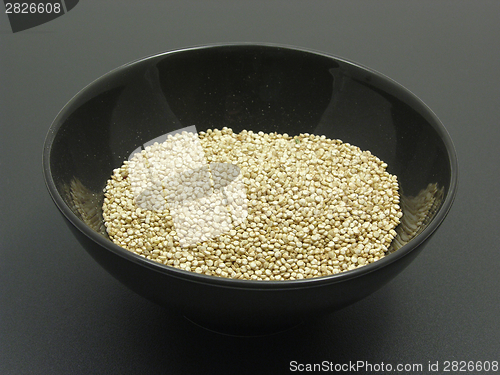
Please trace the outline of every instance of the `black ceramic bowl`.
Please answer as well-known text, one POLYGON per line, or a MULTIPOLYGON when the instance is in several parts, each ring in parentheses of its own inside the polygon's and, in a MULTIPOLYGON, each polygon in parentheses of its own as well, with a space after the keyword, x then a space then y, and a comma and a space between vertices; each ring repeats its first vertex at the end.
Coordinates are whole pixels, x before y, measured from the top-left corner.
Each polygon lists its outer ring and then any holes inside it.
POLYGON ((112 275, 139 294, 208 327, 227 332, 259 332, 278 329, 312 316, 328 313, 346 306, 371 294, 397 275, 414 259, 443 221, 452 204, 457 188, 457 161, 452 141, 442 124, 430 109, 412 93, 390 79, 370 69, 330 55, 283 46, 243 44, 196 47, 154 55, 120 67, 93 82, 71 99, 54 120, 46 138, 43 155, 44 176, 51 196, 77 238, 94 259, 112 275), (164 134, 195 124, 198 131, 227 126, 238 132, 244 129, 288 134, 311 133, 339 139, 370 151, 388 164, 388 171, 398 176, 404 217, 390 251, 385 258, 360 268, 332 276, 290 281, 253 281, 235 280, 197 274, 162 265, 135 255, 110 241, 104 229, 102 218, 103 189, 114 168, 120 167, 133 151, 164 134))

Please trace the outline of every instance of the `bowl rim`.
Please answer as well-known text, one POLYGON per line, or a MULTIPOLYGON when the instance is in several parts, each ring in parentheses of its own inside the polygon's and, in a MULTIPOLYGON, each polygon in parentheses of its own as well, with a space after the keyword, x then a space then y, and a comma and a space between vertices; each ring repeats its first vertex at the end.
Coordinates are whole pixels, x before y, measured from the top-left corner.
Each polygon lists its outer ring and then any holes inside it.
POLYGON ((387 76, 373 69, 353 61, 328 53, 312 49, 283 44, 267 43, 238 42, 234 43, 219 43, 198 45, 164 51, 149 55, 124 64, 108 72, 89 83, 80 90, 63 106, 54 119, 47 133, 44 143, 42 157, 43 174, 46 186, 51 197, 58 209, 73 226, 91 240, 107 250, 129 261, 153 271, 190 282, 227 288, 238 289, 263 290, 299 289, 324 286, 356 278, 381 269, 407 255, 428 239, 440 226, 448 214, 456 196, 458 183, 458 161, 455 147, 449 133, 435 113, 414 93, 399 83, 387 76), (446 149, 450 166, 450 185, 444 201, 427 227, 409 242, 396 251, 374 262, 352 270, 344 271, 336 274, 303 279, 289 280, 241 280, 201 274, 158 263, 140 256, 119 246, 110 240, 92 229, 76 216, 64 201, 57 190, 51 171, 50 162, 53 143, 62 124, 60 120, 73 102, 78 97, 97 82, 119 71, 125 70, 130 66, 159 57, 196 50, 231 47, 267 47, 302 52, 325 57, 362 69, 374 75, 407 93, 420 104, 422 108, 430 118, 430 124, 439 135, 446 149))

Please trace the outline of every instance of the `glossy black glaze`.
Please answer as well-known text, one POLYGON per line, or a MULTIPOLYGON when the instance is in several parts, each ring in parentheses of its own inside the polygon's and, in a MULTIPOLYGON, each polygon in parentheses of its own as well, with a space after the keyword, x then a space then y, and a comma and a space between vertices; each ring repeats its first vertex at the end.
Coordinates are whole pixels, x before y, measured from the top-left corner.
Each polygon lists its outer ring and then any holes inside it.
POLYGON ((193 48, 152 56, 121 67, 96 80, 75 96, 56 117, 46 139, 43 164, 46 182, 51 195, 75 235, 92 257, 115 277, 136 292, 203 325, 227 332, 239 332, 256 329, 265 332, 292 324, 312 315, 328 313, 362 299, 382 286, 400 272, 412 261, 444 219, 450 208, 456 192, 457 178, 457 162, 453 145, 444 127, 433 113, 413 94, 383 75, 345 60, 323 54, 286 47, 263 45, 224 45, 193 48), (388 170, 399 178, 403 198, 416 195, 433 183, 440 189, 441 195, 436 209, 424 224, 419 234, 403 247, 371 265, 330 277, 282 282, 239 281, 194 274, 146 260, 113 244, 102 229, 101 207, 104 187, 114 168, 119 167, 134 150, 160 135, 195 124, 198 131, 227 126, 237 131, 247 129, 293 134, 304 133, 322 134, 348 142, 370 151, 388 164, 388 170))

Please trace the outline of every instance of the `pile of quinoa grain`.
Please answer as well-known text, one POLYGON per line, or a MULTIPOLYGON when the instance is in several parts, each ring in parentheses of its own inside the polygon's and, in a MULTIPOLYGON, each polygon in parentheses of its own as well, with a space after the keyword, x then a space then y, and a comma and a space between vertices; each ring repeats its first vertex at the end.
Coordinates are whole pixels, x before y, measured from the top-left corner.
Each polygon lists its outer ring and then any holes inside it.
MULTIPOLYGON (((253 280, 292 280, 330 275, 366 265, 383 258, 396 234, 395 229, 402 216, 399 200, 397 177, 386 172, 387 165, 368 151, 361 151, 358 147, 322 136, 306 134, 294 135, 245 131, 234 133, 229 127, 195 134, 184 132, 168 138, 164 143, 151 145, 115 170, 105 189, 103 216, 107 232, 111 240, 120 246, 143 257, 163 264, 198 273, 229 278, 253 280), (181 197, 194 203, 212 196, 219 199, 210 167, 216 165, 233 164, 239 172, 238 180, 247 196, 234 199, 245 209, 237 215, 229 209, 231 222, 220 220, 216 237, 198 233, 200 240, 181 243, 189 235, 184 229, 180 229, 178 221, 171 211, 177 203, 172 201, 181 197), (196 173, 212 179, 211 184, 203 183, 188 191, 195 196, 188 197, 176 188, 168 191, 169 175, 162 166, 162 162, 172 162, 172 172, 182 162, 175 155, 182 156, 184 151, 172 146, 172 141, 192 143, 195 136, 199 146, 184 166, 202 166, 186 175, 181 168, 176 178, 181 182, 190 179, 196 173), (138 186, 143 188, 138 194, 138 186)), ((229 207, 231 202, 223 201, 229 207)))

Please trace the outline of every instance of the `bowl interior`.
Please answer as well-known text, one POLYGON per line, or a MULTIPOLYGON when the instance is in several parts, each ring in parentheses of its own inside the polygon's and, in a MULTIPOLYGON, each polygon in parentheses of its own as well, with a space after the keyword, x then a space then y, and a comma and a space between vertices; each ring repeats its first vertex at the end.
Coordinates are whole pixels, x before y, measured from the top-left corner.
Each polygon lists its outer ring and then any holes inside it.
POLYGON ((413 239, 430 224, 453 187, 453 146, 440 122, 422 102, 404 88, 378 73, 341 59, 296 49, 272 46, 229 45, 195 48, 158 55, 123 66, 93 82, 72 99, 58 115, 52 126, 45 146, 46 176, 68 209, 84 224, 106 237, 102 216, 103 189, 114 168, 118 168, 134 151, 149 144, 166 133, 194 125, 198 131, 227 126, 238 132, 244 129, 288 134, 311 133, 339 139, 370 151, 388 164, 388 171, 398 176, 401 189, 401 204, 404 215, 391 249, 395 251, 413 239))

